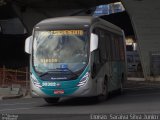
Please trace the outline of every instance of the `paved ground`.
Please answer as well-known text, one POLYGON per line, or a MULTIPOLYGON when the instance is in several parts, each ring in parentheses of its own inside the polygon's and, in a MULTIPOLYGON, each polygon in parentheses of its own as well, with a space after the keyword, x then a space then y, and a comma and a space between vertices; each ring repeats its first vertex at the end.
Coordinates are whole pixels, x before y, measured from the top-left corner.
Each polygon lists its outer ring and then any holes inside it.
POLYGON ((128 78, 131 80, 126 81, 126 83, 124 87, 127 88, 160 88, 160 81, 145 81, 144 78, 128 78))
MULTIPOLYGON (((94 114, 107 114, 108 116, 116 113, 117 114, 123 114, 130 113, 128 114, 141 113, 148 113, 152 114, 153 113, 155 114, 160 113, 160 82, 153 82, 135 81, 129 80, 131 81, 127 81, 124 92, 124 94, 120 95, 111 95, 109 99, 106 101, 102 102, 98 102, 94 100, 91 98, 81 98, 71 99, 65 98, 67 99, 62 99, 60 103, 52 105, 46 103, 43 99, 39 98, 25 98, 15 99, 1 100, 0 103, 0 120, 5 118, 9 116, 9 117, 14 118, 18 117, 18 120, 49 120, 54 117, 54 120, 81 120, 85 120, 94 119, 94 114)), ((141 119, 142 120, 141 118, 137 117, 137 120, 141 119)), ((159 119, 160 119, 160 114, 158 114, 159 119)), ((120 120, 120 117, 119 119, 116 120, 120 120)), ((122 116, 125 117, 127 116, 122 116)))
POLYGON ((86 99, 82 98, 74 99, 67 99, 63 100, 59 103, 54 105, 50 105, 46 103, 43 99, 39 98, 25 98, 8 100, 4 100, 0 101, 0 113, 4 115, 7 114, 15 114, 13 115, 24 114, 19 116, 22 119, 37 119, 35 118, 51 119, 51 117, 55 118, 55 120, 68 119, 73 120, 82 118, 87 119, 85 120, 90 119, 91 115, 91 114, 100 113, 100 114, 115 113, 160 113, 160 88, 130 88, 125 89, 125 90, 123 95, 112 95, 107 101, 103 102, 98 102, 90 98, 86 99), (25 117, 24 113, 25 114, 30 114, 25 117), (86 115, 81 115, 83 114, 88 114, 86 115), (35 114, 37 115, 32 115, 35 114))

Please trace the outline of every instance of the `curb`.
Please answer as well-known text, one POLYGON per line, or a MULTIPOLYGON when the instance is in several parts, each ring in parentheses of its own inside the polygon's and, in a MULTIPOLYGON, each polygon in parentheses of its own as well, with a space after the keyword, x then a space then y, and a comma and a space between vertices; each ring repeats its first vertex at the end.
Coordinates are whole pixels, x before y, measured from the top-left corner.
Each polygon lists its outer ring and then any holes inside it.
POLYGON ((7 96, 3 96, 2 95, 1 100, 12 99, 19 98, 23 97, 23 94, 21 94, 19 95, 7 96))

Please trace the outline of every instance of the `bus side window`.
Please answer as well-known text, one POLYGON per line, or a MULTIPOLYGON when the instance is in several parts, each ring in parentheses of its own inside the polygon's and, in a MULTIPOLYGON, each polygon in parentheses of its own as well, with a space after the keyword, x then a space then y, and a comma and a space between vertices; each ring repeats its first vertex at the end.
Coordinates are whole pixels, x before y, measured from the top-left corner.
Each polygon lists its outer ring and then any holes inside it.
POLYGON ((107 61, 108 57, 107 43, 107 39, 109 39, 108 36, 108 34, 107 36, 105 31, 106 30, 104 30, 100 28, 96 28, 95 31, 95 32, 98 36, 99 40, 97 53, 99 58, 98 61, 101 65, 105 63, 107 61))
POLYGON ((111 57, 113 61, 117 61, 121 60, 120 51, 120 47, 119 36, 118 36, 114 34, 112 34, 111 37, 111 44, 112 48, 111 53, 112 51, 111 56, 111 57))
POLYGON ((100 36, 100 32, 99 28, 95 28, 94 31, 94 33, 98 35, 98 40, 99 38, 98 43, 99 41, 98 45, 98 49, 95 51, 95 55, 94 60, 96 64, 100 64, 101 62, 101 58, 100 49, 99 45, 100 47, 99 43, 100 45, 100 40, 101 40, 100 36))
POLYGON ((113 35, 110 36, 111 40, 110 38, 110 45, 111 47, 110 51, 111 57, 111 61, 115 61, 116 56, 115 53, 115 48, 113 35))
POLYGON ((120 51, 119 49, 120 53, 120 60, 124 61, 125 57, 124 44, 123 37, 120 36, 119 39, 119 47, 120 51))
POLYGON ((99 47, 101 60, 101 64, 104 64, 107 60, 107 55, 106 52, 107 54, 107 50, 106 47, 107 49, 106 43, 106 39, 105 30, 101 29, 100 30, 100 34, 99 47))
POLYGON ((111 54, 111 58, 113 61, 117 61, 124 60, 124 47, 122 46, 124 46, 122 37, 114 34, 112 34, 111 37, 111 51, 112 49, 111 54))
POLYGON ((119 61, 120 61, 120 44, 119 39, 120 41, 119 36, 115 36, 114 34, 114 39, 116 50, 116 60, 119 61))
MULTIPOLYGON (((98 45, 98 49, 94 51, 94 60, 93 59, 92 72, 93 72, 93 77, 96 76, 96 74, 97 74, 101 66, 101 56, 100 55, 99 45, 98 45)), ((93 32, 98 35, 98 37, 100 42, 100 33, 98 28, 95 28, 93 31, 93 32)), ((99 44, 99 43, 98 43, 99 44)))

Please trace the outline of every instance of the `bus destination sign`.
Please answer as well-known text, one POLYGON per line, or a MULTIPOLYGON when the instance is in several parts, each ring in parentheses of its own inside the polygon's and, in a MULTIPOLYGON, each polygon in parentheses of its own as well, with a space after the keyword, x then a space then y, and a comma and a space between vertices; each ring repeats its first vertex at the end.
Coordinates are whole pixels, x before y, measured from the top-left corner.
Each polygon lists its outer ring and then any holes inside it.
POLYGON ((82 30, 53 30, 55 31, 51 31, 52 35, 83 35, 84 33, 84 31, 82 30))

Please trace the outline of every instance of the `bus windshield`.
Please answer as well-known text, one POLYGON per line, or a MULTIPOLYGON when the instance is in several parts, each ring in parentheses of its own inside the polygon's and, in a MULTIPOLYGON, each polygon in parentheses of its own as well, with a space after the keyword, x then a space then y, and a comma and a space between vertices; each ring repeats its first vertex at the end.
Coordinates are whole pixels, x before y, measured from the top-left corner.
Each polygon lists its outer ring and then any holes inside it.
POLYGON ((88 46, 89 40, 88 42, 87 32, 86 32, 83 30, 54 30, 50 31, 35 31, 34 33, 33 52, 33 65, 36 71, 42 73, 44 73, 52 70, 65 69, 65 68, 73 72, 76 72, 82 69, 87 65, 88 59, 88 46))

